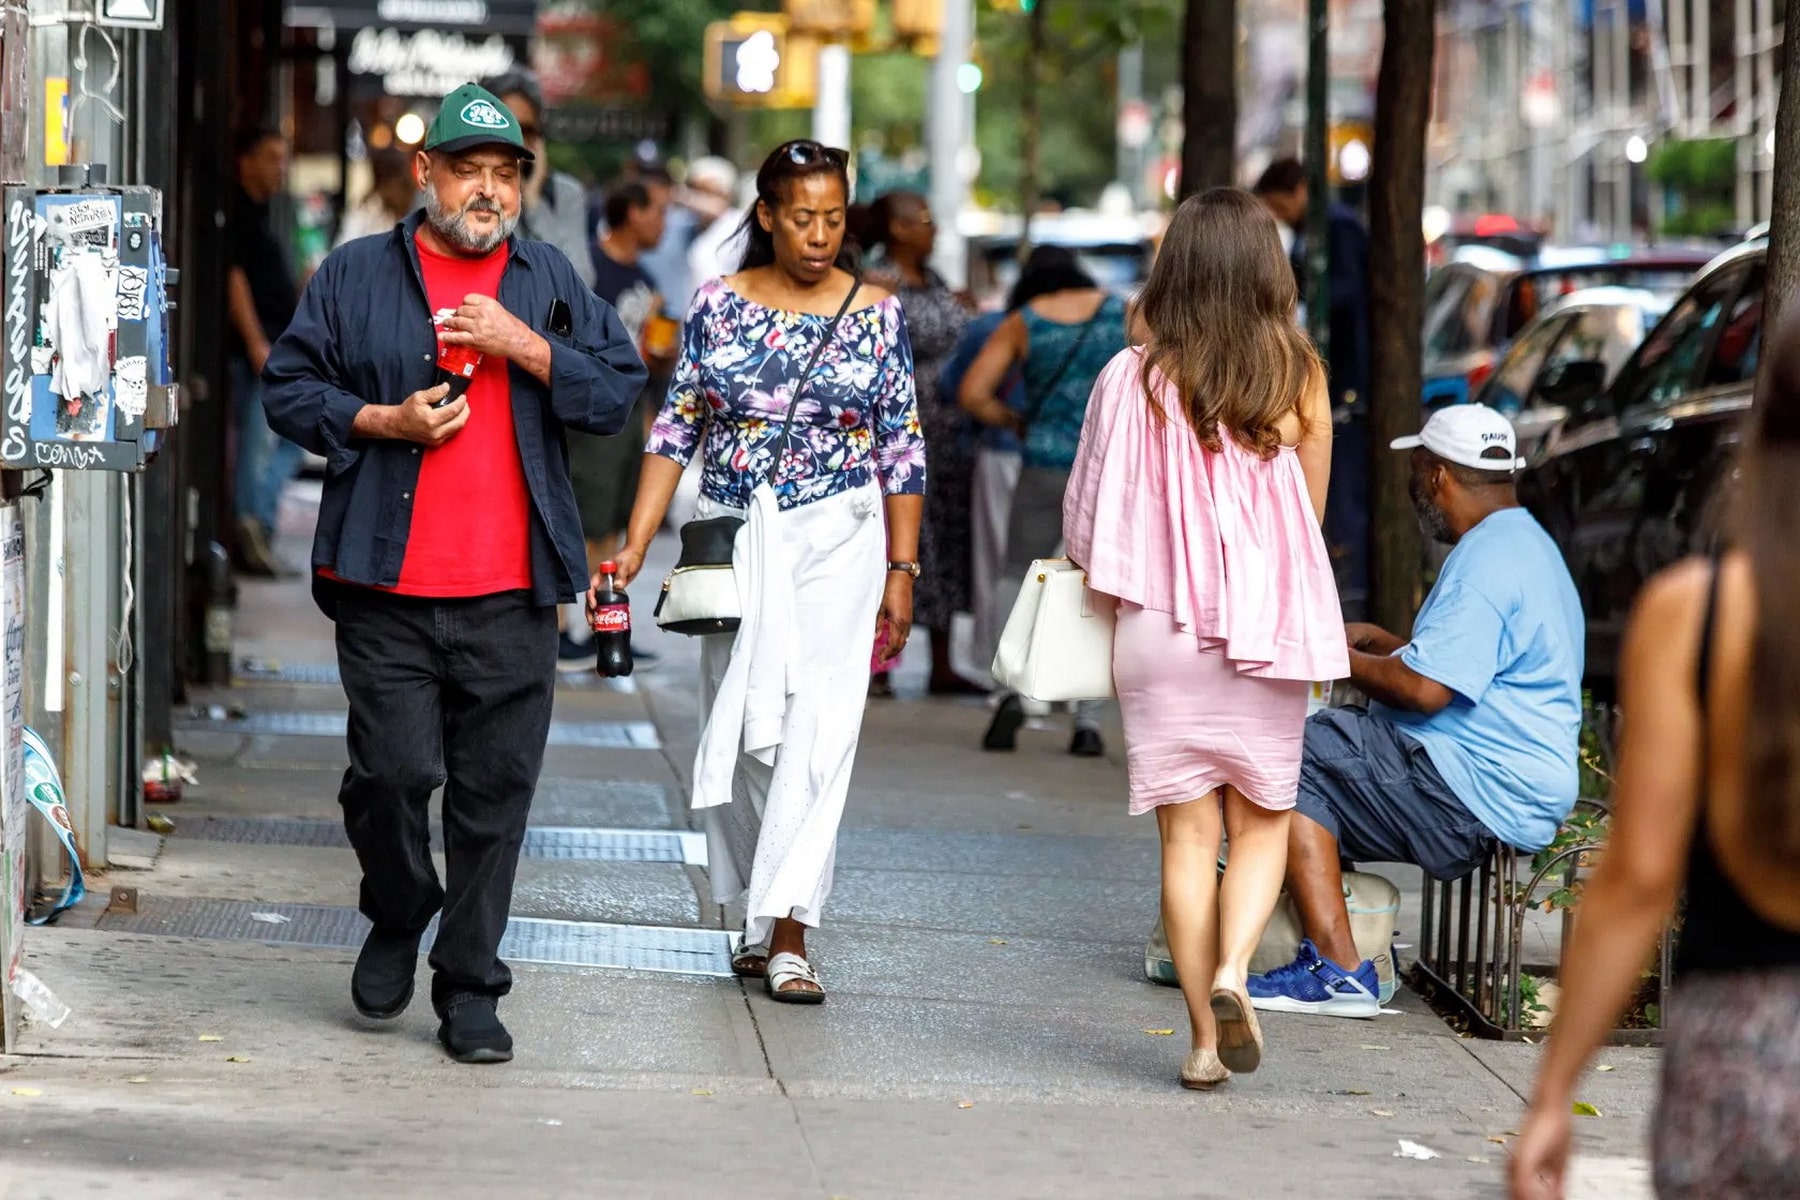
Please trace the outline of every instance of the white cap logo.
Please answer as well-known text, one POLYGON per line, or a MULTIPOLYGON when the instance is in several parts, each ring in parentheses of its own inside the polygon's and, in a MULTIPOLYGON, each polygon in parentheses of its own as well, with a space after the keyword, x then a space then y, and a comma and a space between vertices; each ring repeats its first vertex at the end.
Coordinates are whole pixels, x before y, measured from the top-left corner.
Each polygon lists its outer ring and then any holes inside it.
POLYGON ((1433 414, 1420 434, 1397 439, 1390 443, 1392 449, 1403 450, 1421 447, 1449 462, 1474 469, 1509 473, 1525 466, 1525 461, 1515 456, 1516 436, 1510 421, 1503 415, 1484 405, 1470 403, 1447 407, 1433 414))
POLYGON ((510 128, 511 122, 507 115, 486 99, 476 99, 464 107, 460 114, 463 122, 473 126, 498 130, 510 128))

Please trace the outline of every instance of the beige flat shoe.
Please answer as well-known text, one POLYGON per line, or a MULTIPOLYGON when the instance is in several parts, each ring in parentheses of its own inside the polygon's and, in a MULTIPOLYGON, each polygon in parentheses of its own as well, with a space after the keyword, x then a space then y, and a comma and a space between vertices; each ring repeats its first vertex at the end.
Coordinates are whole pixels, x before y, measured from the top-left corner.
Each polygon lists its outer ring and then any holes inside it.
POLYGON ((1219 1057, 1227 1069, 1237 1073, 1251 1073, 1258 1069, 1262 1054, 1263 1040, 1256 1014, 1247 993, 1240 989, 1220 987, 1211 994, 1211 1009, 1218 1026, 1219 1057))
POLYGON ((1231 1073, 1223 1064, 1214 1050, 1207 1048, 1196 1048, 1189 1055, 1181 1071, 1180 1077, 1182 1086, 1187 1089, 1210 1091, 1230 1078, 1231 1073))

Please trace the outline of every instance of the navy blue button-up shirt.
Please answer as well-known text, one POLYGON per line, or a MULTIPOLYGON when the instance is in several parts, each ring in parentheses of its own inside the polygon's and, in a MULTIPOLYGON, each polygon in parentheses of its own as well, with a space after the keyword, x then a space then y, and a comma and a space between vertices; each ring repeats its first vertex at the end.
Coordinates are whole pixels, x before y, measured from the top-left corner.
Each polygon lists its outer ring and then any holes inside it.
MULTIPOLYGON (((262 377, 268 422, 275 431, 326 459, 328 465, 311 564, 347 583, 392 587, 399 579, 411 523, 411 502, 424 456, 413 442, 356 437, 351 426, 366 404, 395 404, 435 383, 436 335, 413 236, 424 215, 417 211, 392 232, 351 241, 331 254, 310 281, 294 319, 272 348, 262 377)), ((573 600, 587 585, 586 549, 571 480, 564 428, 606 435, 620 433, 645 383, 647 372, 617 314, 586 287, 559 249, 514 237, 497 300, 547 341, 553 354, 549 387, 515 364, 509 364, 515 435, 532 503, 530 537, 533 599, 545 605, 573 600), (549 329, 553 302, 565 302, 573 321, 566 337, 549 329)))

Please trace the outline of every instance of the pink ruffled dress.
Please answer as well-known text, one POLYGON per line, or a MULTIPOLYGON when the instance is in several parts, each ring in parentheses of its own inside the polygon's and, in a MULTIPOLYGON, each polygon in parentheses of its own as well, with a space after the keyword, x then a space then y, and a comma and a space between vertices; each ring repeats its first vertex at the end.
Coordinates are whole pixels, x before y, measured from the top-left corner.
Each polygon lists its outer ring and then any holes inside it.
POLYGON ((1286 447, 1267 460, 1226 436, 1217 454, 1201 446, 1169 384, 1158 379, 1166 419, 1159 420, 1144 392, 1141 350, 1133 348, 1115 357, 1096 382, 1064 503, 1064 531, 1069 557, 1086 568, 1090 588, 1119 600, 1113 671, 1127 740, 1131 812, 1202 798, 1229 784, 1263 808, 1290 808, 1296 798, 1309 685, 1348 676, 1348 654, 1334 575, 1296 451, 1286 447))

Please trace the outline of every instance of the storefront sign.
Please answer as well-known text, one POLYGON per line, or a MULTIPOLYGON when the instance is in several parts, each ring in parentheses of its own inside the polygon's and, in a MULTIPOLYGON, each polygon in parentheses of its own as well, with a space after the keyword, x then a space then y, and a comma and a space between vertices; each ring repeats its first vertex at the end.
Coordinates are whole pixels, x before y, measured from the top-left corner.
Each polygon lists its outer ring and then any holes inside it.
POLYGON ((387 94, 402 97, 441 97, 463 83, 496 75, 511 69, 521 57, 519 47, 500 35, 466 36, 462 33, 422 30, 406 34, 394 29, 361 28, 353 38, 348 66, 353 75, 379 76, 387 94))
POLYGON ((462 31, 481 38, 491 34, 525 39, 534 33, 537 14, 537 0, 324 0, 318 3, 290 3, 286 19, 289 26, 318 26, 328 24, 340 30, 397 29, 403 32, 430 29, 462 31))

